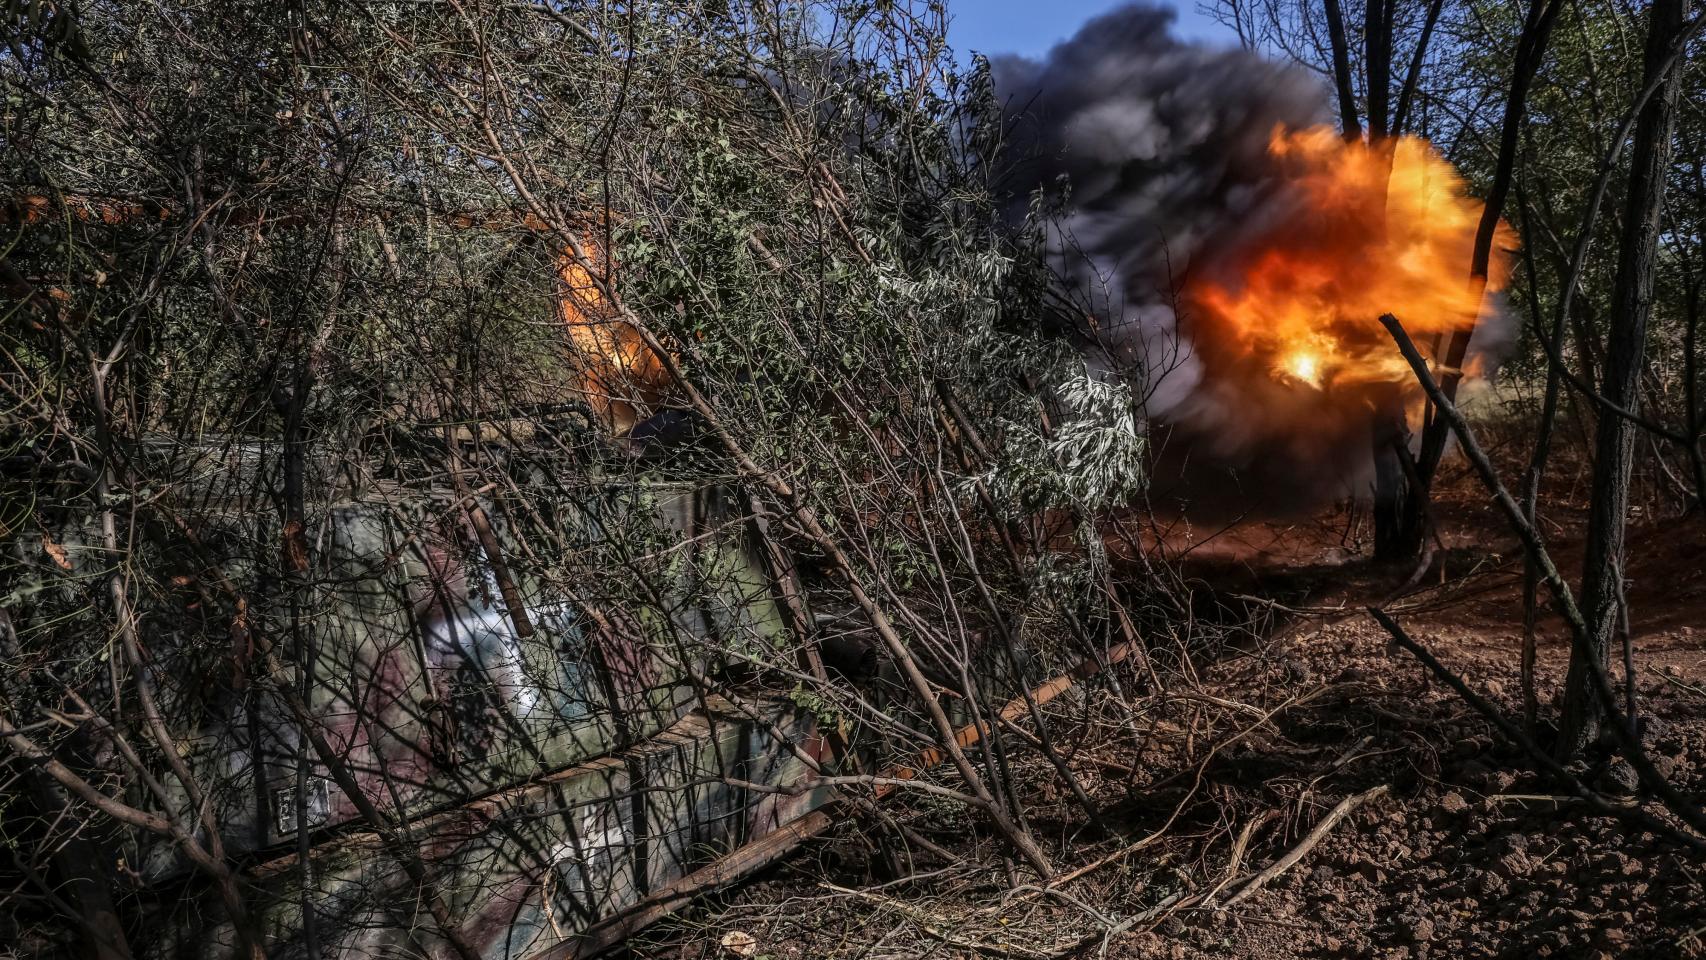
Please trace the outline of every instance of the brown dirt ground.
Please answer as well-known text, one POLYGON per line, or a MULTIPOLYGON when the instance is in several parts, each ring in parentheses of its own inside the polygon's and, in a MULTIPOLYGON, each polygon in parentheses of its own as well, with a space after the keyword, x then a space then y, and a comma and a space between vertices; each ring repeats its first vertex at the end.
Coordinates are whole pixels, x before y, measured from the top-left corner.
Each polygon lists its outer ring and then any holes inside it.
MULTIPOLYGON (((1279 615, 1267 638, 1199 664, 1196 693, 1273 712, 1269 722, 1231 723, 1204 699, 1156 711, 1156 734, 1139 749, 1113 732, 1072 762, 1119 835, 1096 834, 1044 769, 1029 771, 1039 803, 1028 813, 1064 871, 1106 861, 1049 893, 1008 894, 996 847, 961 811, 920 801, 891 804, 893 817, 968 859, 960 864, 896 853, 903 845, 879 825, 850 821, 841 833, 633 946, 644 957, 938 957, 1326 958, 1706 957, 1706 858, 1645 830, 1590 813, 1539 777, 1484 719, 1390 643, 1360 606, 1383 599, 1406 574, 1360 560, 1353 516, 1336 510, 1307 522, 1252 524, 1208 534, 1186 558, 1191 575, 1219 590, 1257 595, 1307 615, 1279 615), (1276 860, 1342 798, 1383 783, 1391 792, 1362 806, 1268 889, 1228 909, 1190 909, 1103 939, 1098 932, 1177 893, 1201 892, 1229 875, 1228 853, 1243 826, 1257 821, 1240 876, 1276 860), (730 929, 752 936, 750 953, 721 945, 730 929)), ((1706 794, 1706 520, 1640 522, 1631 532, 1630 597, 1646 745, 1660 770, 1698 803, 1706 794)), ((1440 498, 1441 558, 1425 587, 1387 605, 1414 637, 1513 717, 1521 716, 1517 659, 1522 617, 1520 554, 1488 499, 1458 470, 1440 498)), ((1579 486, 1556 491, 1550 528, 1561 570, 1579 568, 1579 486)), ((1539 688, 1544 694, 1560 685, 1568 648, 1558 621, 1541 628, 1539 688)), ((1622 761, 1600 758, 1588 773, 1606 794, 1638 801, 1622 761)), ((1095 703, 1071 706, 1095 741, 1095 703)), ((1169 542, 1191 542, 1175 528, 1169 542)))

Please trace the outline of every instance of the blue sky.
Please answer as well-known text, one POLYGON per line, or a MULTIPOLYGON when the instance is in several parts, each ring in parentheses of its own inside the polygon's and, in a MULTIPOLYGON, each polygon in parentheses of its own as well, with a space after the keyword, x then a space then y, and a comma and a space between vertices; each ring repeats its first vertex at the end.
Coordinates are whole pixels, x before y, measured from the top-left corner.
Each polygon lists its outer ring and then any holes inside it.
MULTIPOLYGON (((986 54, 1013 53, 1034 57, 1044 54, 1053 44, 1070 36, 1086 21, 1095 15, 1122 5, 1125 0, 950 0, 949 9, 953 18, 949 36, 963 59, 974 51, 986 54)), ((1175 30, 1181 37, 1228 44, 1236 41, 1230 31, 1196 11, 1196 0, 1152 0, 1156 5, 1169 6, 1179 12, 1175 30)))

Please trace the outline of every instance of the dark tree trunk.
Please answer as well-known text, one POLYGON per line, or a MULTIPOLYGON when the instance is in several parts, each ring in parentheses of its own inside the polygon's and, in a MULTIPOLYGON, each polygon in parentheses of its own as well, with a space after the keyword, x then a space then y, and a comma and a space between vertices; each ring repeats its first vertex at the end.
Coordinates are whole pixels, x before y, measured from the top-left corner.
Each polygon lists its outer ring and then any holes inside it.
POLYGON ((1366 0, 1365 34, 1366 102, 1365 112, 1371 142, 1385 137, 1390 134, 1389 121, 1390 111, 1389 96, 1392 49, 1391 21, 1393 0, 1366 0))
POLYGON ((1341 116, 1342 132, 1348 140, 1361 140, 1361 130, 1354 92, 1348 46, 1341 9, 1338 0, 1324 0, 1333 62, 1335 85, 1341 116))
MULTIPOLYGON (((1450 431, 1442 417, 1424 418, 1420 455, 1412 472, 1397 473, 1399 451, 1376 448, 1376 556, 1387 560, 1414 556, 1424 546, 1428 492, 1450 431), (1384 487, 1390 482, 1401 486, 1384 487)), ((1507 101, 1494 175, 1472 253, 1471 281, 1484 289, 1489 274, 1492 246, 1511 182, 1532 79, 1543 56, 1560 3, 1556 0, 1532 0, 1519 42, 1510 95, 1507 101)), ((1382 9, 1379 0, 1369 0, 1369 84, 1384 91, 1390 80, 1390 10, 1382 9), (1378 59, 1373 38, 1377 33, 1384 36, 1387 50, 1378 59)), ((1472 328, 1454 333, 1445 344, 1440 383, 1448 398, 1454 396, 1472 328)), ((1421 54, 1419 49, 1400 105, 1400 122, 1406 112, 1421 54)), ((1370 128, 1373 133, 1385 132, 1384 102, 1378 119, 1370 102, 1370 128)))
MULTIPOLYGON (((1593 688, 1595 671, 1604 668, 1618 628, 1630 475, 1637 428, 1627 417, 1601 416, 1597 430, 1596 457, 1582 585, 1582 610, 1588 629, 1572 649, 1557 753, 1562 759, 1574 756, 1595 739, 1605 718, 1593 688)), ((1679 83, 1673 70, 1643 108, 1636 127, 1626 209, 1614 287, 1602 392, 1609 402, 1637 413, 1664 201, 1665 175, 1669 165, 1679 83)), ((1670 51, 1683 29, 1689 0, 1654 0, 1646 49, 1643 87, 1653 85, 1666 70, 1670 51)))
MULTIPOLYGON (((1417 554, 1426 536, 1421 492, 1412 481, 1414 471, 1406 468, 1408 436, 1401 399, 1394 398, 1377 410, 1372 426, 1372 455, 1375 469, 1374 498, 1375 557, 1382 559, 1400 559, 1417 554)), ((1383 141, 1388 133, 1391 49, 1390 0, 1369 0, 1365 12, 1365 60, 1369 149, 1382 151, 1390 163, 1390 151, 1383 141)), ((1324 0, 1343 137, 1353 143, 1362 141, 1363 128, 1359 118, 1343 13, 1339 0, 1324 0)), ((1416 63, 1426 54, 1421 45, 1416 52, 1416 63)))
MULTIPOLYGON (((1550 33, 1562 3, 1558 0, 1531 0, 1519 40, 1510 93, 1502 122, 1500 143, 1494 171, 1472 253, 1471 281, 1478 291, 1484 291, 1489 275, 1492 247, 1512 181, 1521 133, 1526 117, 1526 103, 1533 80, 1548 44, 1550 33)), ((1454 400, 1473 327, 1457 330, 1447 339, 1439 376, 1440 385, 1446 397, 1454 400)), ((1431 416, 1424 426, 1418 472, 1423 482, 1430 484, 1444 451, 1450 428, 1441 417, 1431 416)))
MULTIPOLYGON (((1375 467, 1373 516, 1375 535, 1375 556, 1380 559, 1402 559, 1414 556, 1421 548, 1425 534, 1419 490, 1412 481, 1414 471, 1407 468, 1409 438, 1402 398, 1395 394, 1382 402, 1372 424, 1372 453, 1375 467)), ((1392 36, 1390 25, 1392 0, 1368 0, 1365 7, 1364 34, 1364 91, 1369 150, 1390 170, 1393 154, 1389 133, 1392 36)), ((1341 86, 1350 88, 1348 67, 1341 86)))
POLYGON ((1374 421, 1372 434, 1375 469, 1375 490, 1373 512, 1375 535, 1375 557, 1382 559, 1403 559, 1416 556, 1422 549, 1427 533, 1421 490, 1414 480, 1412 465, 1405 462, 1409 457, 1409 435, 1401 402, 1388 406, 1386 412, 1374 421))

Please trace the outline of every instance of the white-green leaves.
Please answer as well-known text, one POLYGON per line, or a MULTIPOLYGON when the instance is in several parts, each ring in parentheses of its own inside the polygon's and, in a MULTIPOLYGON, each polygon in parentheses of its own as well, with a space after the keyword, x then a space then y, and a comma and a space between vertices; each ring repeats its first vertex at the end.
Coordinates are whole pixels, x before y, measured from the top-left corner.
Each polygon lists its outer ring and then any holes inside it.
POLYGON ((1042 509, 1073 509, 1089 513, 1122 503, 1141 491, 1144 479, 1143 460, 1146 438, 1128 385, 1091 374, 1079 361, 1061 367, 1048 390, 1058 414, 1048 430, 1037 423, 1005 422, 1006 446, 1000 461, 982 477, 998 503, 1017 514, 1042 509))

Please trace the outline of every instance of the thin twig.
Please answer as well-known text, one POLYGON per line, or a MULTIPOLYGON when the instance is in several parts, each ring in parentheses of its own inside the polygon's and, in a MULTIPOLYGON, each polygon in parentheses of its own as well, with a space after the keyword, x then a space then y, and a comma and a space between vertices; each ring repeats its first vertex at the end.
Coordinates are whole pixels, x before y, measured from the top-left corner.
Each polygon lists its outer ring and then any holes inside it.
POLYGON ((1327 814, 1311 831, 1307 836, 1278 860, 1246 882, 1221 905, 1222 909, 1233 906, 1259 891, 1274 879, 1288 871, 1306 856, 1330 831, 1341 820, 1360 805, 1386 793, 1390 787, 1383 784, 1344 799, 1327 814))

